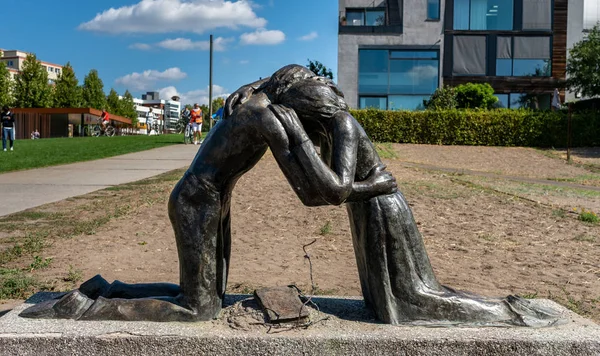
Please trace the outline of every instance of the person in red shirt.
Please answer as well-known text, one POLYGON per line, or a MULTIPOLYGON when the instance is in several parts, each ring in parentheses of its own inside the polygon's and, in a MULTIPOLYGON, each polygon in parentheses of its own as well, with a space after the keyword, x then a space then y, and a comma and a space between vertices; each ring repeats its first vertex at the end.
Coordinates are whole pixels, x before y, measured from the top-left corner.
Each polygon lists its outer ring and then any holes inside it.
POLYGON ((194 144, 196 145, 201 142, 201 134, 203 119, 203 114, 201 109, 197 103, 195 105, 194 103, 194 108, 191 112, 191 120, 192 126, 194 133, 194 144))
POLYGON ((101 117, 102 121, 102 126, 104 131, 105 130, 107 125, 110 123, 110 116, 108 112, 104 109, 103 108, 101 117))

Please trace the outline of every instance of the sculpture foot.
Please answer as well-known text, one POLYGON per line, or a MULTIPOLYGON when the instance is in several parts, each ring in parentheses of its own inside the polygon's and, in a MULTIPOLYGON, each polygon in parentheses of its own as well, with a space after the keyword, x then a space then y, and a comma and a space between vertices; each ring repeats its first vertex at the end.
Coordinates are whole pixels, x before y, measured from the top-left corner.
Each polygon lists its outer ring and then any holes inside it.
POLYGON ((96 299, 104 294, 110 289, 111 285, 108 281, 105 280, 102 276, 98 274, 87 281, 81 284, 78 290, 89 298, 96 299))
POLYGON ((511 326, 544 327, 556 325, 563 322, 563 318, 560 312, 537 305, 526 299, 512 295, 505 298, 488 298, 475 295, 467 292, 456 291, 446 287, 443 292, 421 292, 418 305, 399 301, 400 309, 399 314, 401 320, 396 324, 407 324, 431 326, 511 326))
POLYGON ((92 305, 95 302, 77 290, 75 290, 58 299, 53 299, 40 303, 28 308, 18 315, 25 318, 50 319, 79 319, 92 305))

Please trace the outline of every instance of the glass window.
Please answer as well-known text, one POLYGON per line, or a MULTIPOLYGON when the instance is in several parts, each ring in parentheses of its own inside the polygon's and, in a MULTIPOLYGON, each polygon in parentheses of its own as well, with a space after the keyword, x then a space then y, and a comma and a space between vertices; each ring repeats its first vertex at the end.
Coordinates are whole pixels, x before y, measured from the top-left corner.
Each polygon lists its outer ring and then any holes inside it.
POLYGON ((438 57, 438 52, 434 51, 391 51, 390 56, 391 58, 396 59, 411 59, 418 58, 433 59, 437 59, 438 57))
POLYGON ((375 94, 382 93, 388 94, 388 79, 389 57, 389 50, 359 50, 359 92, 363 93, 375 94))
POLYGON ((362 97, 362 95, 359 99, 359 105, 361 109, 364 108, 373 108, 385 110, 387 109, 387 97, 362 97))
POLYGON ((411 110, 409 111, 418 110, 424 110, 425 108, 423 101, 430 99, 430 95, 389 95, 389 110, 411 110))
POLYGON ((514 59, 513 76, 528 76, 545 77, 550 76, 550 60, 536 59, 514 59))
POLYGON ((454 5, 454 30, 513 30, 513 0, 455 0, 454 5))
POLYGON ((519 36, 515 37, 498 37, 496 68, 496 76, 531 76, 546 77, 551 76, 550 41, 550 37, 528 37, 519 36))
POLYGON ((432 20, 439 20, 440 18, 440 0, 427 0, 427 19, 432 20))
POLYGON ((454 30, 469 30, 469 18, 470 0, 455 0, 454 5, 454 30))
POLYGON ((593 28, 600 20, 600 3, 596 0, 584 0, 584 8, 583 15, 584 13, 583 25, 584 29, 589 30, 593 28))
POLYGON ((496 64, 496 76, 512 76, 513 70, 512 66, 513 64, 513 60, 511 59, 497 59, 496 64))
POLYGON ((438 79, 439 75, 438 60, 402 59, 404 60, 390 60, 390 93, 405 94, 431 94, 438 88, 438 79))
POLYGON ((352 26, 363 26, 364 24, 364 11, 358 10, 347 10, 346 13, 347 25, 352 26))
POLYGON ((548 30, 552 29, 552 0, 523 0, 523 9, 522 13, 523 21, 523 30, 548 30))
POLYGON ((383 10, 367 10, 366 15, 366 25, 369 26, 380 26, 384 25, 385 21, 385 11, 383 10))
POLYGON ((509 108, 509 94, 493 94, 498 98, 497 107, 502 108, 509 108))
POLYGON ((486 75, 486 50, 487 45, 485 36, 453 36, 453 66, 452 75, 486 75))
POLYGON ((533 109, 546 110, 550 109, 551 99, 551 94, 515 93, 510 93, 510 109, 526 108, 533 109))

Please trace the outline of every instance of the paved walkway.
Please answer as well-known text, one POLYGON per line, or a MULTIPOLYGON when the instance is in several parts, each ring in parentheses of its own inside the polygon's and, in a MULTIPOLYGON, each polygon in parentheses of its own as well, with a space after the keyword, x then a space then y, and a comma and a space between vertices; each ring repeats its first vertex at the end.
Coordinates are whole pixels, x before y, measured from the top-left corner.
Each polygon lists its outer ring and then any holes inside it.
POLYGON ((194 145, 172 145, 165 147, 98 160, 8 173, 0 174, 0 216, 6 215, 45 204, 84 194, 112 186, 131 182, 158 175, 171 170, 188 167, 199 147, 194 145))
MULTIPOLYGON (((84 194, 112 186, 136 181, 158 175, 174 169, 188 167, 200 146, 188 145, 173 145, 166 147, 98 160, 44 168, 0 174, 0 216, 6 215, 45 204, 84 194)), ((586 186, 578 184, 520 177, 500 175, 486 172, 439 167, 430 165, 410 162, 404 162, 403 166, 430 170, 506 179, 527 183, 533 183, 572 188, 599 191, 600 187, 586 186)))

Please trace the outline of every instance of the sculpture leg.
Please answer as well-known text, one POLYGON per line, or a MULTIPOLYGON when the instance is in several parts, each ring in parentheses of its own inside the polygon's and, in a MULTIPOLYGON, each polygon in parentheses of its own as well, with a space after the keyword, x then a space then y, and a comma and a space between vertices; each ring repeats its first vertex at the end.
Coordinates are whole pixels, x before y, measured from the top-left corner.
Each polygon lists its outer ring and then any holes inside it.
POLYGON ((464 292, 458 292, 438 284, 411 211, 402 194, 398 193, 374 198, 365 202, 351 203, 347 205, 351 221, 353 240, 365 302, 373 309, 380 320, 393 324, 426 322, 432 324, 514 325, 523 326, 548 326, 560 318, 551 311, 531 307, 527 301, 517 297, 510 296, 506 298, 487 298, 464 292))
POLYGON ((200 180, 188 171, 174 189, 169 200, 169 216, 173 226, 178 249, 180 272, 181 304, 195 312, 197 320, 209 320, 215 318, 221 310, 227 274, 229 236, 222 238, 222 212, 223 208, 221 193, 207 183, 200 180))

